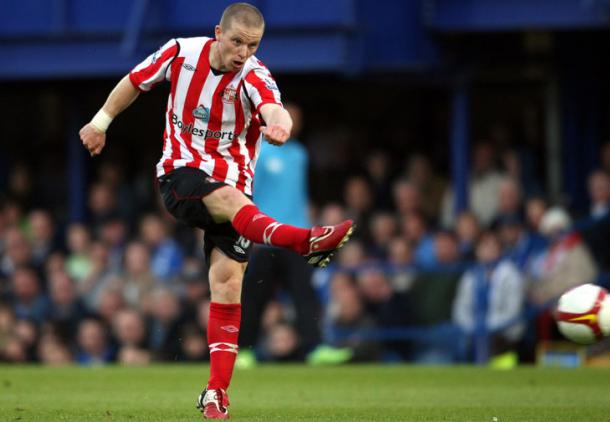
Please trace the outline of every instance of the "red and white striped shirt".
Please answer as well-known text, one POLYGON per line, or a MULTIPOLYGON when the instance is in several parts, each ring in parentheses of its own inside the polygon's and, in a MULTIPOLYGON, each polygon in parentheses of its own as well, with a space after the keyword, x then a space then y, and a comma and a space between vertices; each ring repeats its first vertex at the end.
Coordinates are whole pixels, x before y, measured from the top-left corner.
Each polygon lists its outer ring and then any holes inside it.
POLYGON ((281 105, 281 95, 270 72, 255 56, 251 56, 239 71, 222 73, 212 69, 209 60, 210 49, 213 39, 204 37, 172 39, 133 69, 128 76, 135 87, 142 91, 148 91, 157 83, 163 80, 171 81, 171 89, 167 104, 166 124, 162 157, 157 165, 157 176, 163 175, 177 168, 185 166, 199 168, 214 179, 235 187, 248 195, 252 195, 252 181, 260 146, 260 122, 257 116, 262 105, 271 103, 281 105))

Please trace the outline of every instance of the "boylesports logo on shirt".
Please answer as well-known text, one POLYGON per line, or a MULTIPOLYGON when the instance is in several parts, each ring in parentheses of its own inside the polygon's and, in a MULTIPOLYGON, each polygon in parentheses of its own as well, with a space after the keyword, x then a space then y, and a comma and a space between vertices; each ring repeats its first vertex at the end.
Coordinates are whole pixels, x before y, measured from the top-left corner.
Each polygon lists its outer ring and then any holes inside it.
POLYGON ((222 140, 227 139, 231 142, 236 134, 231 131, 215 131, 208 129, 204 129, 196 128, 193 123, 186 125, 181 121, 174 112, 172 115, 172 123, 179 129, 182 134, 186 134, 187 133, 193 136, 197 136, 205 138, 210 138, 222 140))

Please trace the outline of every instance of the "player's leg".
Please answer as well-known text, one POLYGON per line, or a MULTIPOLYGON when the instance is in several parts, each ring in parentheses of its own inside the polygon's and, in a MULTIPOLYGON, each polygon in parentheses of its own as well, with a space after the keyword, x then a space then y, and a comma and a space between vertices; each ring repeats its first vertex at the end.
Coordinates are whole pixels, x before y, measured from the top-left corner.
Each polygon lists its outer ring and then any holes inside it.
POLYGON ((349 220, 335 226, 316 226, 310 229, 300 228, 278 222, 269 216, 263 213, 241 192, 231 186, 223 186, 201 199, 216 222, 230 221, 237 232, 245 238, 257 243, 273 246, 288 248, 306 257, 309 263, 316 266, 325 266, 334 252, 348 240, 353 230, 353 222, 349 220))
POLYGON ((202 394, 199 400, 199 405, 206 418, 215 419, 228 419, 228 409, 229 401, 226 391, 229 387, 238 350, 238 338, 240 329, 241 311, 240 301, 243 276, 246 268, 246 263, 237 261, 227 256, 217 247, 213 248, 209 257, 209 278, 211 293, 211 301, 207 335, 210 354, 210 377, 206 389, 202 394))

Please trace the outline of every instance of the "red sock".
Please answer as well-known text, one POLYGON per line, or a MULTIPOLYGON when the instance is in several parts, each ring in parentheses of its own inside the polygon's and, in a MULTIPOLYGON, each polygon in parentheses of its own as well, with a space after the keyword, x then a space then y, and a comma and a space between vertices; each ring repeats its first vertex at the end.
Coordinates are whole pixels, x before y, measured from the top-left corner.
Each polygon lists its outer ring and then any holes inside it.
POLYGON ((223 304, 212 302, 210 304, 208 328, 207 335, 210 352, 210 378, 208 384, 208 389, 215 389, 222 388, 226 390, 229 386, 238 349, 238 341, 241 313, 241 304, 223 304))
POLYGON ((232 223, 238 233, 248 239, 256 243, 261 243, 272 246, 276 246, 288 248, 295 251, 300 254, 306 254, 309 250, 309 240, 310 230, 279 223, 272 218, 264 214, 254 205, 246 205, 239 210, 235 216, 232 223))

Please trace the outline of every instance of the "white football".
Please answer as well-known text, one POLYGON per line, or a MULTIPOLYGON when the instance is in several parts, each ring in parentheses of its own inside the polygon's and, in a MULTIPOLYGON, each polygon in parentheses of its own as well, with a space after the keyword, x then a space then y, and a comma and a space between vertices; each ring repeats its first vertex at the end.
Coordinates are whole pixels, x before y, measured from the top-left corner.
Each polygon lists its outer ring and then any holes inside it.
POLYGON ((557 310, 557 319, 559 330, 564 336, 573 341, 580 344, 591 344, 602 339, 605 336, 610 335, 610 296, 605 288, 591 284, 585 284, 574 288, 566 292, 560 297, 557 310))

